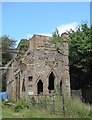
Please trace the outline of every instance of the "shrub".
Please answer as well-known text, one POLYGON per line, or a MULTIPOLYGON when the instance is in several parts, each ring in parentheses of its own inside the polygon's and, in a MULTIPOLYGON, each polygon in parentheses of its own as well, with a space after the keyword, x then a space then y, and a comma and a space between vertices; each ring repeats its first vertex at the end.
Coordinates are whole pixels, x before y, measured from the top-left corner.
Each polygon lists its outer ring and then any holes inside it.
POLYGON ((27 107, 26 103, 24 99, 22 99, 18 100, 15 104, 16 104, 15 108, 15 112, 18 112, 22 110, 26 107, 27 107))

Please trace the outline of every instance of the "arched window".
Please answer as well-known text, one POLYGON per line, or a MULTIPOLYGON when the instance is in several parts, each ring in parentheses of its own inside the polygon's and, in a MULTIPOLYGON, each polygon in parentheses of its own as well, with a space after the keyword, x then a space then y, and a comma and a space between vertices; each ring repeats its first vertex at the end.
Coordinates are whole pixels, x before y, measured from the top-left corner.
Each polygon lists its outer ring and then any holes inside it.
POLYGON ((49 93, 52 91, 50 90, 54 90, 54 84, 55 76, 53 72, 51 72, 51 74, 49 76, 49 82, 48 80, 49 84, 48 89, 49 89, 49 93))
POLYGON ((42 94, 43 92, 43 82, 40 80, 42 79, 40 79, 37 84, 37 92, 38 94, 42 94))

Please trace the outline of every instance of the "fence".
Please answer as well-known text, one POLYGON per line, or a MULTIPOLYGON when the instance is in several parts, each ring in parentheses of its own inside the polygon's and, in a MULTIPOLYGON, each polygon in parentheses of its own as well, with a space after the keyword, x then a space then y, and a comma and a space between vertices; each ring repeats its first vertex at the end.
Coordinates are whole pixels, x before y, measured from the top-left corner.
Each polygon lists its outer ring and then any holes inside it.
POLYGON ((32 106, 36 107, 40 109, 43 108, 47 110, 50 114, 62 115, 63 117, 65 115, 64 104, 64 100, 63 95, 57 94, 51 94, 47 95, 37 95, 29 96, 27 100, 29 107, 32 106))
POLYGON ((76 118, 77 113, 80 116, 85 117, 83 118, 90 116, 91 112, 92 114, 92 109, 90 105, 88 104, 83 103, 79 98, 71 99, 63 97, 63 94, 59 95, 61 94, 49 94, 47 95, 38 95, 28 96, 27 103, 28 103, 28 107, 34 107, 40 110, 41 110, 45 109, 48 113, 49 111, 49 114, 63 117, 64 118, 70 117, 74 117, 76 118))

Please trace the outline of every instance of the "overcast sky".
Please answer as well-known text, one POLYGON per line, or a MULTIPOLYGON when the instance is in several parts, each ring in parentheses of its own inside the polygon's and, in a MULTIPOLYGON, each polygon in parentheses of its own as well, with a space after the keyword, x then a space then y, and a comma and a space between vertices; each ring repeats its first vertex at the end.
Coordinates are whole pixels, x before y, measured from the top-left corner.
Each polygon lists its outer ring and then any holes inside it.
POLYGON ((76 30, 76 26, 80 25, 84 20, 84 22, 88 22, 89 25, 90 23, 90 2, 42 2, 14 2, 3 2, 2 5, 2 35, 8 35, 19 42, 21 38, 28 38, 30 37, 34 34, 42 34, 51 36, 52 32, 54 32, 56 27, 57 28, 58 28, 60 34, 71 28, 76 30))

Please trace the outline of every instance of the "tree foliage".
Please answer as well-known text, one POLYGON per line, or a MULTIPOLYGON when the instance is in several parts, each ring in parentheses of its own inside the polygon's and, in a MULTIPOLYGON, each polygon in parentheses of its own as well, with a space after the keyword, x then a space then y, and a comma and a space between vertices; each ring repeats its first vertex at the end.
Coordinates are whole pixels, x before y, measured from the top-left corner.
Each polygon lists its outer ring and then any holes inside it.
POLYGON ((19 44, 18 45, 18 49, 23 51, 27 51, 29 46, 29 41, 26 39, 21 39, 19 44))
MULTIPOLYGON (((13 58, 13 54, 10 52, 9 51, 10 49, 14 49, 15 47, 15 45, 16 41, 11 38, 9 38, 9 37, 5 35, 6 36, 0 37, 1 48, 2 58, 2 66, 4 66, 13 58), (8 50, 8 51, 7 52, 7 50, 8 50)), ((5 91, 6 89, 6 73, 3 73, 2 76, 2 91, 5 91)))
POLYGON ((18 61, 19 61, 23 54, 26 54, 24 53, 28 50, 29 44, 29 40, 25 39, 21 39, 17 47, 17 50, 18 48, 19 52, 22 52, 22 54, 18 54, 15 59, 18 61))
POLYGON ((55 31, 52 35, 51 43, 56 45, 61 42, 61 37, 57 28, 56 29, 55 31))
POLYGON ((70 69, 71 85, 72 89, 77 89, 90 86, 92 85, 92 79, 91 81, 92 76, 91 73, 92 69, 91 65, 92 67, 92 40, 91 29, 92 28, 88 27, 87 23, 84 23, 80 26, 79 26, 75 32, 72 29, 69 33, 69 53, 70 69))
MULTIPOLYGON (((77 31, 73 31, 72 28, 69 32, 68 30, 69 40, 69 60, 70 72, 71 88, 74 89, 81 89, 85 87, 89 87, 92 86, 92 79, 91 81, 92 75, 92 27, 88 27, 87 23, 82 23, 80 27, 79 25, 76 30, 77 31)), ((61 42, 60 40, 62 39, 62 34, 61 36, 59 35, 57 30, 56 30, 52 37, 52 43, 57 44, 61 42)))
POLYGON ((7 53, 7 50, 15 48, 15 45, 16 41, 11 38, 9 38, 9 37, 5 35, 6 36, 0 37, 0 39, 2 46, 2 66, 4 66, 6 64, 12 59, 13 55, 13 54, 8 51, 7 53))

